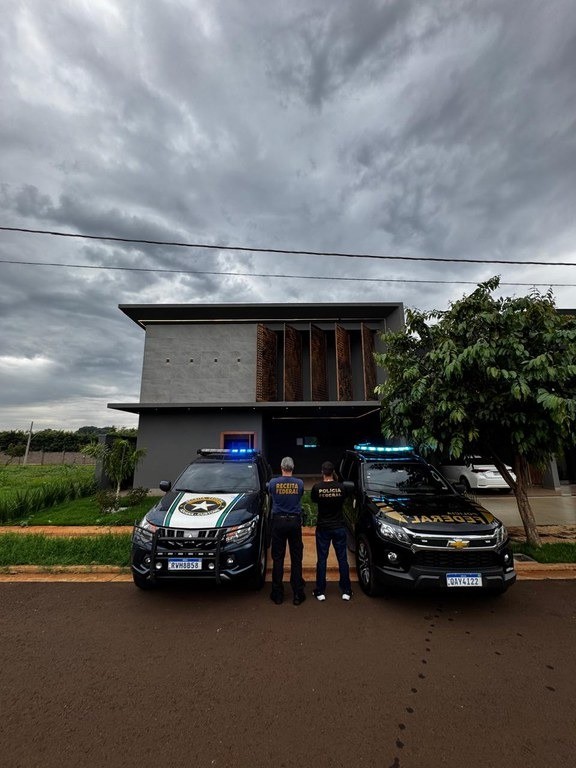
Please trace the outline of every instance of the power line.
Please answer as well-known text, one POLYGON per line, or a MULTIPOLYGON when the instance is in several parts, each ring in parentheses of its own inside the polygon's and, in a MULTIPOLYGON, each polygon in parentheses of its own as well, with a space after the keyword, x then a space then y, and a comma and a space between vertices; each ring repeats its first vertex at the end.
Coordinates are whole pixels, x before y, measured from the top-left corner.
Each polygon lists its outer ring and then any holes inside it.
MULTIPOLYGON (((308 275, 238 272, 224 271, 187 270, 179 269, 96 265, 90 265, 74 263, 63 263, 13 260, 0 259, 0 263, 29 266, 39 266, 76 269, 105 270, 192 275, 205 275, 243 277, 278 278, 341 281, 349 282, 400 283, 410 283, 476 285, 478 281, 416 279, 394 278, 380 278, 308 275)), ((576 287, 576 284, 561 283, 509 282, 500 282, 500 285, 517 286, 576 287)))
POLYGON ((353 253, 264 248, 241 246, 219 245, 173 241, 163 241, 96 235, 87 235, 79 233, 68 233, 64 232, 0 226, 0 231, 48 235, 67 238, 77 238, 101 241, 154 245, 227 251, 235 251, 261 253, 270 253, 288 255, 300 255, 389 260, 439 262, 491 264, 546 266, 576 266, 576 262, 550 262, 484 259, 474 259, 442 257, 379 255, 367 253, 353 253))

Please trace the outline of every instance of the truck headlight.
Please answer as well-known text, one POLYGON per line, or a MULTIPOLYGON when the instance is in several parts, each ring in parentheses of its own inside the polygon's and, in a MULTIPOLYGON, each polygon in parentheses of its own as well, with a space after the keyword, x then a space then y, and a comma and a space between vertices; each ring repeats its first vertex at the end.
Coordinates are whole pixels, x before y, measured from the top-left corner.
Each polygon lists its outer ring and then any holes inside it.
POLYGON ((377 528, 381 537, 387 540, 391 540, 400 542, 404 544, 410 544, 410 538, 403 528, 378 520, 377 523, 377 528))
POLYGON ((231 544, 241 544, 253 537, 256 531, 257 521, 258 517, 246 523, 240 525, 227 528, 225 536, 226 543, 231 544))
POLYGON ((138 539, 141 543, 148 544, 151 542, 154 534, 159 527, 151 523, 150 523, 145 516, 135 528, 134 533, 134 540, 138 539))
POLYGON ((505 542, 508 537, 508 532, 505 526, 503 524, 497 528, 495 532, 496 540, 497 544, 500 545, 505 542))

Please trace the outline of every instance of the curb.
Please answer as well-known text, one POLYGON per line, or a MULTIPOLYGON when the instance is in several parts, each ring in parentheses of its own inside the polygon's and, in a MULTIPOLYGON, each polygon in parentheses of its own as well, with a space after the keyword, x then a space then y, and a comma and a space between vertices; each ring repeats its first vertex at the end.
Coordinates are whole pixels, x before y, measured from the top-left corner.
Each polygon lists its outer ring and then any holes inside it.
MULTIPOLYGON (((28 565, 4 567, 0 569, 0 583, 23 582, 132 582, 130 567, 101 566, 97 565, 55 566, 48 567, 28 565)), ((576 564, 547 564, 522 562, 515 564, 518 581, 529 580, 567 580, 576 579, 576 564)), ((310 584, 315 580, 315 567, 307 566, 302 569, 305 580, 310 584)), ((329 566, 327 570, 327 581, 338 582, 338 566, 329 566)), ((350 577, 353 582, 357 582, 356 570, 351 566, 350 577)), ((270 569, 268 569, 268 583, 270 580, 270 569)))

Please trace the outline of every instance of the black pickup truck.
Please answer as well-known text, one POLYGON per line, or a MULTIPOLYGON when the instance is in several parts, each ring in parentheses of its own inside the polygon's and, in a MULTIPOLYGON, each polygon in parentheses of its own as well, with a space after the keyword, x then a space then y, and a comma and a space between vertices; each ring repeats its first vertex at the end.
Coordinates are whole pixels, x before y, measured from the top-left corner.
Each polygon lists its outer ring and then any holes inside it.
POLYGON ((463 588, 502 593, 516 581, 513 556, 506 527, 486 509, 459 492, 458 486, 454 487, 433 467, 411 449, 361 444, 346 452, 340 464, 340 476, 354 490, 348 498, 345 509, 356 559, 360 587, 369 595, 376 595, 389 585, 413 588, 435 587, 449 590, 463 588))

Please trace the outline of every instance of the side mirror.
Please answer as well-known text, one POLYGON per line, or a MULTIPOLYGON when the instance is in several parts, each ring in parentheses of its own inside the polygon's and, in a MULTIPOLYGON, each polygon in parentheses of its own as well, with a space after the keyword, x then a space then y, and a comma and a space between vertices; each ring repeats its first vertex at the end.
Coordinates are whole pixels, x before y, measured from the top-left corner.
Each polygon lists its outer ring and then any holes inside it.
POLYGON ((350 496, 354 494, 356 489, 355 484, 353 481, 344 481, 343 484, 344 487, 346 492, 346 495, 350 496))
POLYGON ((171 481, 164 480, 160 481, 159 486, 160 490, 166 493, 170 491, 172 486, 172 485, 171 481))

